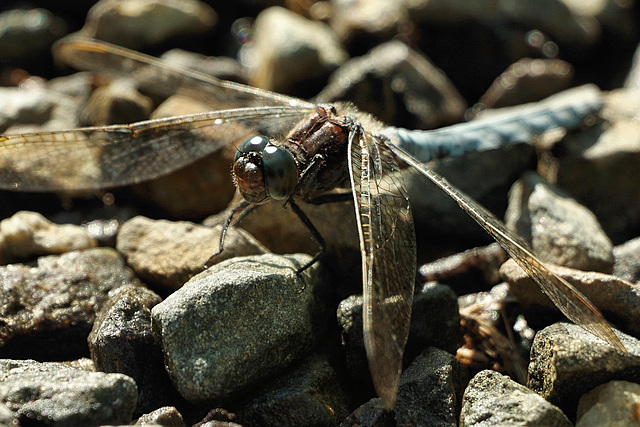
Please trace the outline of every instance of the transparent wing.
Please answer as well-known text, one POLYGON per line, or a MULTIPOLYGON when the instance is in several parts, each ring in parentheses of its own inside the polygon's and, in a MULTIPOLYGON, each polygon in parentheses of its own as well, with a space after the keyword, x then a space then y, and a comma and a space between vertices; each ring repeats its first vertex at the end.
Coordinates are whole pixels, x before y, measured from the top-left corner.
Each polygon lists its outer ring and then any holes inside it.
POLYGON ((171 172, 189 164, 219 149, 227 143, 237 142, 254 133, 277 135, 284 128, 291 128, 314 109, 295 107, 260 107, 217 111, 141 122, 125 125, 85 128, 70 130, 0 136, 0 189, 35 191, 77 190, 105 188, 131 184, 151 179, 171 172))
POLYGON ((529 276, 534 279, 543 291, 566 317, 586 330, 602 339, 623 353, 628 352, 624 346, 595 306, 583 295, 569 283, 546 268, 542 262, 537 258, 524 240, 519 236, 509 231, 503 223, 491 213, 468 196, 448 183, 445 179, 428 168, 401 149, 395 146, 390 146, 392 151, 402 160, 417 170, 444 191, 457 202, 460 207, 464 210, 490 234, 529 276))
POLYGON ((78 69, 93 71, 113 77, 124 77, 136 80, 141 90, 167 97, 175 93, 179 93, 200 101, 210 106, 212 110, 265 106, 297 106, 303 108, 313 108, 314 105, 302 100, 236 83, 220 80, 195 71, 173 66, 166 62, 134 51, 96 40, 78 38, 59 43, 55 48, 56 59, 78 69))
POLYGON ((416 261, 415 236, 408 198, 393 155, 384 142, 370 134, 363 132, 355 126, 350 133, 349 144, 349 171, 355 205, 362 256, 364 299, 364 332, 365 346, 374 385, 386 408, 391 409, 395 402, 399 378, 402 368, 402 358, 409 330, 415 277, 416 261))

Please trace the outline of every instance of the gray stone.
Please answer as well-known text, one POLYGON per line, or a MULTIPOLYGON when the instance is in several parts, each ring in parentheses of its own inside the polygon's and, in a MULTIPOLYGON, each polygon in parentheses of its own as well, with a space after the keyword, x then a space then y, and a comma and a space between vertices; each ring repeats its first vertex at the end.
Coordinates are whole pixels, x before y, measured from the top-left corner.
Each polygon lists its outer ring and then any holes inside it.
POLYGON ((124 286, 113 291, 108 302, 97 315, 93 328, 88 338, 89 347, 96 370, 103 372, 126 374, 135 380, 139 391, 135 413, 140 414, 157 408, 159 404, 169 404, 178 395, 174 390, 164 368, 164 361, 161 348, 151 332, 151 309, 161 301, 160 297, 153 292, 143 287, 124 286))
POLYGON ((94 372, 88 372, 68 367, 58 363, 41 363, 31 360, 5 360, 0 360, 0 401, 8 406, 22 425, 41 424, 73 427, 81 425, 129 424, 137 396, 136 383, 130 378, 121 374, 109 374, 94 372))
POLYGON ((99 126, 118 124, 126 124, 145 120, 149 119, 153 106, 153 100, 137 91, 134 82, 128 79, 115 79, 107 85, 97 88, 91 95, 85 108, 85 118, 86 122, 92 125, 99 126))
POLYGON ((61 360, 87 354, 86 338, 92 326, 96 314, 106 303, 109 291, 128 284, 139 286, 138 281, 117 252, 110 248, 95 248, 82 251, 71 252, 58 256, 39 257, 37 268, 18 264, 0 267, 3 290, 0 294, 0 315, 3 320, 0 330, 0 356, 5 357, 36 358, 61 360))
POLYGON ((175 407, 162 407, 143 415, 136 421, 135 425, 141 425, 147 427, 153 425, 158 425, 164 427, 188 427, 182 416, 175 407))
POLYGON ((453 355, 435 348, 428 348, 416 358, 401 376, 395 410, 396 425, 429 426, 456 426, 464 388, 468 380, 466 369, 453 355))
POLYGON ((289 256, 262 255, 254 257, 235 258, 216 265, 195 277, 152 310, 152 322, 154 334, 161 343, 168 372, 177 390, 190 402, 206 401, 230 395, 246 389, 281 372, 293 362, 308 354, 328 323, 326 307, 327 299, 318 264, 312 266, 299 275, 295 271, 309 261, 310 257, 301 255, 289 256))
POLYGON ((624 280, 636 283, 640 283, 640 237, 628 241, 615 247, 613 251, 614 257, 614 262, 613 275, 614 275, 624 280))
POLYGON ((576 427, 585 427, 602 425, 623 427, 624 426, 633 426, 638 424, 638 407, 640 404, 640 384, 624 381, 612 381, 595 388, 581 397, 578 407, 576 427))
POLYGON ((556 323, 538 332, 532 344, 528 386, 547 400, 563 409, 569 417, 574 418, 580 396, 597 386, 616 379, 638 382, 640 378, 640 343, 637 339, 619 332, 616 334, 630 353, 623 354, 577 325, 566 323, 556 323))
MULTIPOLYGON (((640 333, 640 287, 634 284, 610 275, 600 273, 577 270, 551 265, 546 265, 550 270, 566 280, 583 294, 604 313, 606 317, 618 325, 622 329, 636 335, 640 333)), ((521 304, 524 310, 532 312, 538 317, 545 318, 551 309, 554 313, 558 312, 547 296, 542 293, 539 287, 512 259, 503 264, 499 272, 504 280, 509 283, 511 291, 521 304)), ((548 325, 549 320, 548 316, 546 320, 548 325)))
POLYGON ((88 13, 84 27, 74 35, 102 40, 134 49, 153 44, 157 44, 176 36, 202 33, 211 29, 217 21, 217 15, 213 9, 204 3, 196 0, 130 0, 126 1, 118 0, 102 0, 94 5, 88 13))
POLYGON ((308 20, 290 11, 280 7, 274 7, 263 10, 257 17, 253 27, 253 44, 250 48, 255 61, 252 65, 252 75, 250 83, 255 86, 281 93, 291 93, 296 88, 304 88, 312 93, 299 94, 307 97, 313 94, 314 81, 324 79, 341 64, 346 60, 348 56, 329 27, 324 23, 308 20))
POLYGON ((378 46, 365 55, 350 60, 340 67, 331 77, 328 84, 316 97, 317 102, 328 102, 345 101, 352 102, 361 111, 370 113, 383 122, 412 129, 430 129, 458 122, 462 119, 466 105, 465 101, 442 71, 435 66, 424 56, 400 42, 390 42, 378 46))
MULTIPOLYGON (((166 220, 153 220, 139 216, 123 224, 118 235, 117 248, 123 255, 131 267, 144 281, 173 290, 178 289, 193 276, 201 272, 209 258, 217 252, 222 227, 211 228, 185 221, 173 222, 166 220)), ((249 235, 235 228, 230 228, 226 235, 224 251, 212 261, 217 262, 238 256, 264 253, 265 249, 249 235)))
POLYGON ((39 213, 27 211, 21 211, 0 222, 0 263, 4 264, 14 262, 26 260, 39 255, 59 254, 71 251, 91 248, 96 246, 97 242, 80 226, 65 224, 59 225, 49 221, 39 213))
POLYGON ((593 213, 562 191, 543 181, 540 176, 532 172, 527 172, 514 185, 510 192, 509 207, 505 215, 506 225, 528 241, 542 261, 582 270, 590 270, 605 273, 611 273, 613 266, 613 245, 602 229, 593 213))
POLYGON ((560 409, 545 400, 533 391, 503 375, 494 371, 484 370, 475 375, 464 392, 460 417, 460 427, 481 426, 512 425, 537 425, 567 427, 573 425, 560 409))
POLYGON ((316 425, 337 425, 347 414, 347 398, 339 387, 338 376, 325 356, 312 355, 290 371, 270 384, 238 414, 238 422, 243 425, 285 426, 316 425))

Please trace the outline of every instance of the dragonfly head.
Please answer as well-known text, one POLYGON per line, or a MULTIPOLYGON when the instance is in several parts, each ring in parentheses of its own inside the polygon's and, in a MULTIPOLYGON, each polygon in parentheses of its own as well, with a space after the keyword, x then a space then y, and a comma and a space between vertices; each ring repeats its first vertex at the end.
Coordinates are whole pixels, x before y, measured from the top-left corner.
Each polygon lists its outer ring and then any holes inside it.
POLYGON ((282 147, 272 144, 266 136, 258 135, 247 139, 240 145, 236 153, 233 168, 234 181, 247 202, 258 204, 267 202, 271 199, 280 200, 288 199, 297 184, 298 176, 298 170, 297 165, 291 153, 282 147))

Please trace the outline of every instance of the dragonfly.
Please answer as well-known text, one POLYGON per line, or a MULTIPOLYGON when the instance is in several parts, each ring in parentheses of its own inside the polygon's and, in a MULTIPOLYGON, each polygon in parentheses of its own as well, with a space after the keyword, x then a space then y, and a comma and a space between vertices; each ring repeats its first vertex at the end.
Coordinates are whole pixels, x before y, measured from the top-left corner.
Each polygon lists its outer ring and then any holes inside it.
POLYGON ((27 191, 95 190, 128 185, 150 180, 188 165, 230 143, 239 144, 232 173, 235 184, 244 198, 231 212, 224 229, 236 223, 250 209, 275 200, 290 206, 311 232, 321 248, 312 263, 321 258, 323 238, 295 201, 300 199, 317 204, 332 201, 327 192, 336 188, 350 188, 345 197, 353 199, 362 261, 364 341, 374 388, 388 411, 394 407, 409 329, 416 267, 416 245, 410 203, 400 172, 400 165, 412 167, 434 183, 485 229, 538 284, 565 316, 623 353, 627 350, 595 306, 569 283, 547 269, 522 238, 507 229, 498 218, 425 165, 426 160, 496 145, 516 128, 529 134, 541 133, 549 121, 565 126, 575 126, 586 113, 597 110, 599 101, 595 98, 582 107, 533 107, 526 121, 506 115, 493 119, 491 128, 466 123, 435 131, 411 131, 388 127, 347 104, 318 104, 212 77, 173 66, 149 56, 95 40, 76 39, 57 46, 57 56, 72 67, 134 78, 140 88, 170 94, 176 92, 220 106, 215 111, 116 125, 0 136, 0 189, 27 191))

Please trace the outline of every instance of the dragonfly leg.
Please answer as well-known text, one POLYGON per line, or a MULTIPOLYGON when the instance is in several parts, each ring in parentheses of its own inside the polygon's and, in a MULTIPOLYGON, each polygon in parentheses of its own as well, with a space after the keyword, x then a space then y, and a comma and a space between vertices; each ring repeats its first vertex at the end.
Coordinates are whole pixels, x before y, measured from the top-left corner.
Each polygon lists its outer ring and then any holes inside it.
POLYGON ((239 222, 244 216, 257 206, 244 200, 243 200, 230 210, 221 232, 219 243, 219 248, 217 252, 209 257, 204 266, 205 269, 211 267, 213 259, 223 252, 225 238, 228 229, 239 222))
POLYGON ((320 233, 310 220, 306 214, 302 210, 295 202, 293 199, 289 199, 289 203, 292 209, 300 219, 310 232, 313 238, 318 244, 320 249, 313 257, 310 261, 297 270, 296 274, 300 274, 317 262, 326 252, 326 244, 324 239, 320 233))

